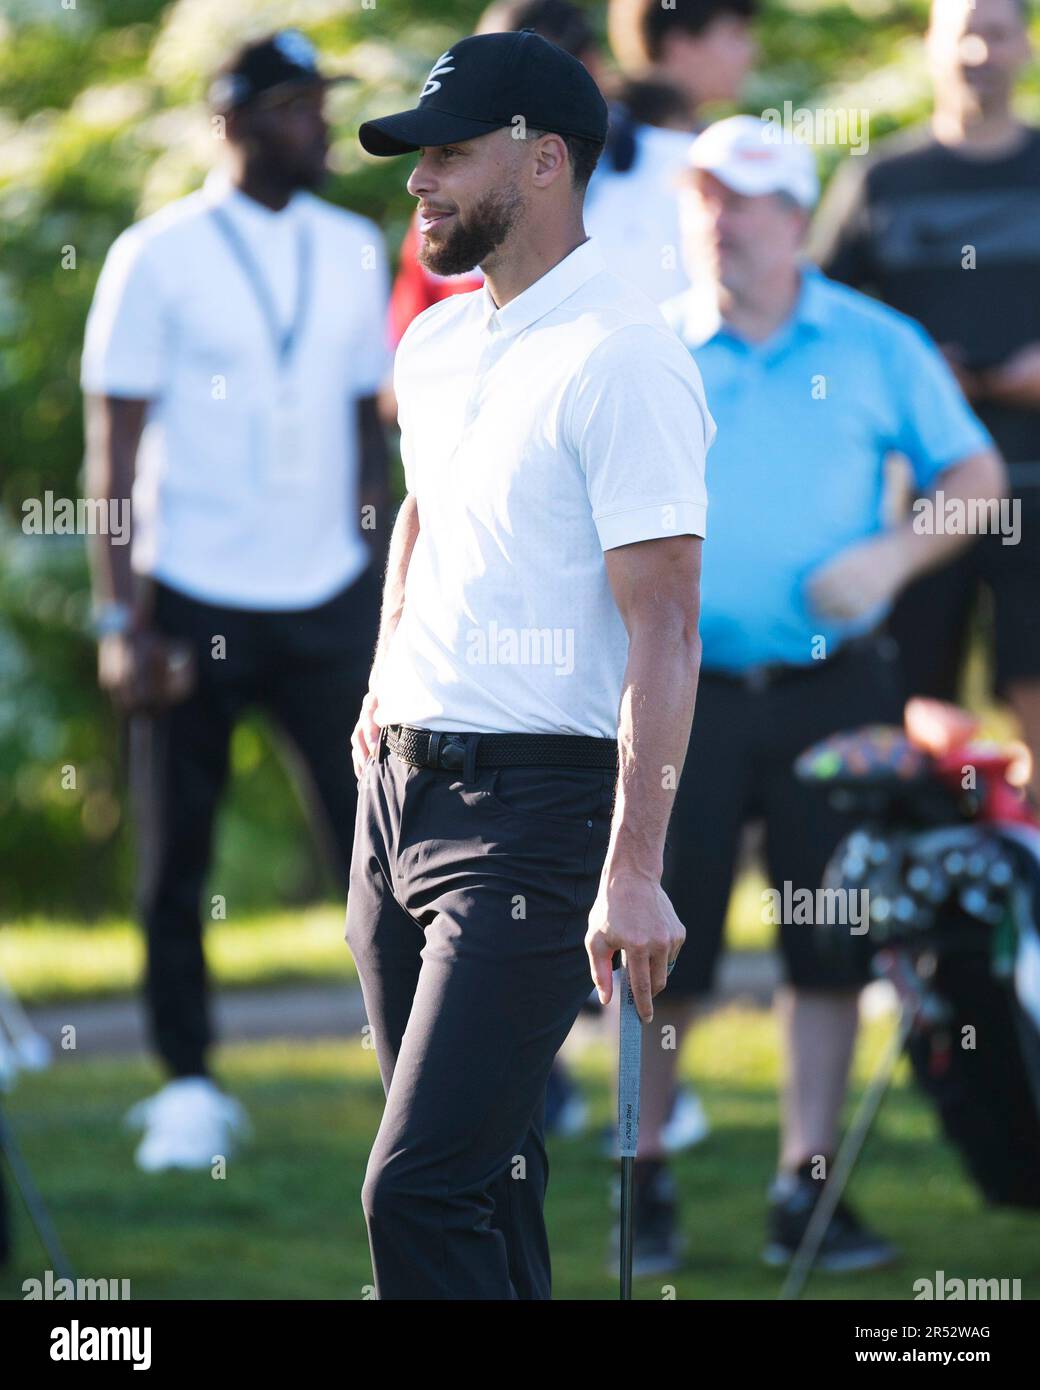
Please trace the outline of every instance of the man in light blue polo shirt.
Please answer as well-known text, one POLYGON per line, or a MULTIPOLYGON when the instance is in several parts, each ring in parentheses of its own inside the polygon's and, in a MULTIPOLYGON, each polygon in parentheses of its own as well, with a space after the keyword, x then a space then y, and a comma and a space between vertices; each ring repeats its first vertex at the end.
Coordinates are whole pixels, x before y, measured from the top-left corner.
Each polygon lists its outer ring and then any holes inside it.
MULTIPOLYGON (((801 265, 800 248, 818 186, 811 152, 756 118, 742 116, 710 126, 694 143, 683 205, 684 234, 695 287, 662 308, 699 365, 718 430, 707 473, 713 523, 703 556, 700 630, 703 650, 696 716, 670 828, 665 885, 688 934, 654 1023, 683 1032, 711 987, 742 830, 749 820, 765 819, 767 872, 775 889, 818 888, 826 860, 848 824, 793 778, 791 762, 807 745, 844 727, 902 720, 892 660, 876 631, 894 597, 913 576, 947 561, 970 537, 916 532, 911 520, 887 527, 883 513, 886 456, 905 454, 921 492, 939 488, 950 498, 985 499, 1003 491, 1003 465, 936 348, 917 323, 801 265)), ((780 997, 786 1065, 779 1172, 772 1188, 766 1261, 787 1262, 803 1233, 834 1149, 867 960, 841 972, 817 951, 814 928, 798 919, 778 928, 787 981, 780 997)), ((658 1131, 673 1102, 676 1049, 648 1046, 637 1180, 637 1264, 646 1270, 673 1267, 679 1255, 673 1188, 658 1131)), ((840 1203, 823 1245, 821 1267, 846 1270, 886 1263, 894 1251, 840 1203)))

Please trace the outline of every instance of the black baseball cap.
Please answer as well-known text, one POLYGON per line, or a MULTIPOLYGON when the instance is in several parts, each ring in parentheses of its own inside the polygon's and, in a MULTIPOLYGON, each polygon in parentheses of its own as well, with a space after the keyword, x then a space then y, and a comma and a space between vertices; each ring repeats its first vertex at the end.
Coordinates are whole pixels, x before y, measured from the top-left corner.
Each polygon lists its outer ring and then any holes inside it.
POLYGON ((595 82, 579 59, 529 29, 516 32, 474 35, 461 40, 437 59, 422 89, 417 108, 362 123, 358 135, 363 148, 373 155, 390 156, 471 139, 512 124, 521 115, 528 127, 605 142, 609 109, 595 82))
POLYGON ((279 88, 357 80, 351 75, 326 76, 319 70, 317 54, 309 39, 297 29, 285 29, 242 46, 224 63, 214 78, 209 90, 209 100, 214 109, 225 112, 244 106, 259 96, 279 88))

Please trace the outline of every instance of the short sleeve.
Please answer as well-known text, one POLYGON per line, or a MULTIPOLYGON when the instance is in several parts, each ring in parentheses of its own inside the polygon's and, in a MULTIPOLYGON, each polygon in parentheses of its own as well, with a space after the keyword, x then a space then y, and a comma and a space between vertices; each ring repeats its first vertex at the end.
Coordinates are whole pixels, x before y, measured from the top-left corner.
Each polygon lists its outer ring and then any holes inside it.
POLYGON ((81 385, 87 393, 143 399, 159 395, 164 379, 166 320, 160 288, 149 260, 147 245, 131 228, 113 242, 102 269, 87 321, 81 365, 81 385))
POLYGON ((995 448, 992 438, 973 412, 948 365, 929 334, 916 322, 900 315, 894 318, 890 343, 883 346, 886 358, 892 365, 890 377, 897 390, 898 426, 890 446, 908 456, 918 485, 927 485, 941 472, 973 454, 995 448))
POLYGON ((862 157, 850 157, 835 173, 818 210, 811 230, 808 249, 811 257, 829 277, 855 288, 870 285, 874 277, 869 221, 869 184, 862 157))
POLYGON ((370 224, 370 236, 366 238, 361 248, 361 268, 358 275, 361 313, 358 354, 354 363, 354 388, 358 396, 372 396, 382 387, 392 368, 392 353, 388 315, 390 285, 388 265, 383 238, 374 224, 370 224))
POLYGON ((583 471, 602 550, 675 534, 706 535, 705 460, 717 429, 706 404, 700 374, 689 353, 670 332, 648 325, 634 324, 617 330, 591 351, 574 381, 569 414, 569 438, 583 471))

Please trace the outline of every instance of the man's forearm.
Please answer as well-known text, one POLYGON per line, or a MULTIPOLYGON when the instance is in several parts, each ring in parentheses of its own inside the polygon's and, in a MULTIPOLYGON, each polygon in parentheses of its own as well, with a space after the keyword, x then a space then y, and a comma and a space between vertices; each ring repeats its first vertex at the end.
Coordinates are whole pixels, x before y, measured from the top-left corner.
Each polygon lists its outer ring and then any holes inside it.
POLYGON ((938 493, 942 494, 943 508, 952 501, 964 504, 967 517, 979 505, 999 501, 1007 492, 1007 474, 1002 459, 992 450, 972 456, 941 475, 931 496, 914 503, 914 514, 890 534, 898 555, 903 584, 909 583, 921 575, 946 563, 957 553, 974 542, 975 534, 940 523, 938 493))
POLYGON ((404 609, 407 573, 413 549, 420 530, 417 501, 410 493, 405 498, 398 512, 390 542, 383 593, 379 633, 369 684, 370 691, 375 689, 380 669, 404 609))
POLYGON ((100 603, 115 601, 132 606, 135 600, 135 578, 131 567, 132 535, 132 493, 136 456, 147 410, 147 401, 96 397, 88 397, 86 404, 86 490, 89 497, 116 505, 125 523, 114 534, 112 528, 102 528, 101 533, 90 536, 89 549, 94 597, 100 603))
POLYGON ((695 626, 691 632, 687 615, 677 612, 672 621, 643 625, 631 636, 619 718, 619 771, 614 816, 604 872, 608 879, 614 870, 644 876, 658 883, 662 873, 665 836, 687 750, 694 712, 701 649, 695 626))
POLYGON ((1032 342, 1019 349, 1005 362, 994 368, 977 373, 978 392, 977 399, 1019 409, 1036 411, 1040 409, 1040 343, 1032 342))

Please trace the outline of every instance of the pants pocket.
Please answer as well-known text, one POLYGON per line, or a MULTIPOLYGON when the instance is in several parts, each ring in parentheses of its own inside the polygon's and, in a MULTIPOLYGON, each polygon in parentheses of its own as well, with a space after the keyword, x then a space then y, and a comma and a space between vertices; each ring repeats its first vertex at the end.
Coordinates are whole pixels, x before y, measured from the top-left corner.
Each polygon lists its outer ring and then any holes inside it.
POLYGON ((554 828, 588 831, 603 812, 609 775, 606 771, 548 767, 521 767, 491 768, 481 787, 490 803, 504 813, 544 829, 554 828))

